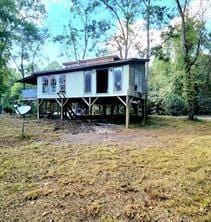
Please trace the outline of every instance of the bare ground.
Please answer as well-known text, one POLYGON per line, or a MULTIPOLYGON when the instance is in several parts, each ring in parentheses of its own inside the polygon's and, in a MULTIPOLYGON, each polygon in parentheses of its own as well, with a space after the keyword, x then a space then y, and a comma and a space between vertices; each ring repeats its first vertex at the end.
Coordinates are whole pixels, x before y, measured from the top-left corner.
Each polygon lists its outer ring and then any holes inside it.
POLYGON ((15 117, 0 116, 0 221, 131 221, 211 221, 211 122, 198 121, 190 122, 184 119, 170 118, 151 118, 147 127, 134 126, 127 130, 123 126, 91 124, 83 122, 27 120, 25 138, 21 140, 20 133, 21 121, 15 117))

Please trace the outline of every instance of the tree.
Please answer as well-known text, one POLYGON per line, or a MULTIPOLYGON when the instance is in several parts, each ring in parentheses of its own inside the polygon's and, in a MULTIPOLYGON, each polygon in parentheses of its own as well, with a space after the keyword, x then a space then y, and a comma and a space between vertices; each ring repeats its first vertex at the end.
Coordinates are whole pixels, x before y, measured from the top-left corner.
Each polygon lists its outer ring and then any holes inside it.
POLYGON ((41 47, 44 43, 46 38, 48 37, 47 31, 48 30, 39 28, 32 23, 25 23, 23 27, 18 28, 16 36, 14 42, 15 46, 13 50, 12 59, 16 66, 17 70, 21 73, 23 79, 25 77, 26 73, 34 73, 34 72, 36 68, 35 60, 39 53, 41 47))
MULTIPOLYGON (((164 42, 161 48, 158 48, 158 51, 154 54, 155 58, 150 69, 149 92, 150 108, 157 113, 161 114, 181 114, 187 113, 187 105, 186 94, 184 91, 185 85, 184 78, 185 80, 184 58, 183 49, 181 43, 181 27, 176 19, 173 26, 169 27, 168 31, 163 34, 164 42), (183 105, 185 100, 185 106, 183 105)), ((210 79, 210 58, 211 58, 209 54, 204 54, 204 52, 208 52, 210 48, 209 42, 210 36, 205 32, 200 47, 204 49, 199 54, 196 63, 192 66, 191 71, 194 78, 195 102, 194 100, 195 107, 195 111, 199 113, 209 113, 211 110, 211 100, 209 99, 211 94, 210 79)), ((190 38, 193 45, 193 53, 196 49, 195 43, 198 35, 197 30, 194 25, 196 21, 195 18, 188 17, 190 18, 187 22, 188 27, 188 37, 190 38)))
MULTIPOLYGON (((14 48, 17 48, 16 43, 19 36, 19 41, 24 43, 25 46, 28 42, 26 41, 24 42, 21 34, 18 36, 19 30, 26 30, 30 26, 37 26, 37 24, 43 16, 44 12, 44 7, 39 0, 2 0, 0 3, 0 85, 2 89, 6 79, 10 72, 8 68, 8 63, 11 58, 12 53, 14 53, 14 48)), ((1 90, 0 97, 3 90, 1 90)))
POLYGON ((135 30, 132 28, 136 21, 140 11, 140 6, 139 1, 135 0, 98 0, 102 3, 115 19, 116 24, 112 24, 114 28, 118 30, 114 36, 110 39, 111 41, 109 42, 114 42, 117 46, 117 48, 119 52, 120 57, 126 59, 128 58, 129 51, 133 42, 137 36, 139 30, 135 30))
POLYGON ((15 82, 21 77, 19 72, 18 74, 14 69, 8 69, 7 72, 8 72, 7 77, 6 87, 4 91, 5 92, 2 92, 1 100, 2 100, 3 107, 7 109, 8 111, 12 111, 13 107, 12 105, 13 105, 15 100, 19 100, 21 96, 22 85, 23 84, 15 82))
POLYGON ((87 0, 89 1, 77 0, 73 0, 70 12, 70 19, 68 25, 64 27, 64 33, 55 37, 54 40, 59 42, 63 44, 63 49, 68 58, 73 58, 76 60, 82 60, 86 58, 89 53, 93 51, 96 47, 99 41, 103 41, 103 37, 109 28, 109 24, 105 20, 101 19, 95 19, 97 11, 99 5, 97 1, 87 0))
POLYGON ((44 70, 53 70, 62 68, 62 66, 56 61, 51 61, 53 62, 49 62, 43 69, 44 70))
POLYGON ((13 39, 13 43, 12 60, 16 65, 17 69, 21 74, 23 79, 28 71, 34 73, 35 65, 35 60, 37 56, 41 46, 44 42, 47 37, 47 29, 41 28, 39 27, 38 23, 40 23, 45 16, 45 9, 44 5, 37 0, 30 0, 26 1, 22 0, 17 2, 17 9, 20 15, 24 18, 21 23, 16 29, 15 34, 13 39))
POLYGON ((11 42, 12 30, 16 25, 16 19, 17 21, 15 5, 14 1, 8 0, 3 0, 5 1, 0 1, 0 100, 2 95, 6 89, 8 78, 9 72, 7 68, 7 63, 9 59, 10 55, 11 42))
POLYGON ((202 41, 203 41, 204 29, 205 29, 204 25, 204 21, 194 20, 190 18, 189 9, 189 0, 185 0, 183 1, 179 0, 175 0, 180 18, 181 20, 181 43, 183 51, 183 55, 184 75, 184 90, 188 108, 188 116, 189 120, 194 120, 194 107, 196 99, 195 76, 192 70, 192 69, 196 62, 199 56, 200 49, 202 41), (198 32, 194 32, 192 31, 197 31, 198 32))
POLYGON ((197 94, 197 99, 195 107, 197 112, 201 114, 211 114, 211 55, 209 54, 201 54, 198 59, 194 68, 194 75, 196 76, 197 80, 196 90, 197 94))

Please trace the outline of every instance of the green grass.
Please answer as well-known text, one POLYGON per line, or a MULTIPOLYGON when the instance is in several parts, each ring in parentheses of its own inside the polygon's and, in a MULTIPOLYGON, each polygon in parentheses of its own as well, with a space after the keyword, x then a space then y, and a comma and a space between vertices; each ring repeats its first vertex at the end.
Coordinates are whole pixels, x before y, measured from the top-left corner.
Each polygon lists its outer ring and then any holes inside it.
POLYGON ((150 119, 149 125, 142 127, 133 125, 131 129, 114 132, 115 135, 130 136, 128 141, 108 142, 85 144, 72 144, 62 140, 65 132, 59 130, 55 132, 53 122, 31 120, 26 123, 27 134, 25 139, 19 138, 21 121, 13 117, 6 117, 0 116, 0 123, 0 217, 0 221, 102 221, 106 222, 131 221, 211 221, 211 122, 198 121, 194 122, 178 118, 155 117, 150 119))

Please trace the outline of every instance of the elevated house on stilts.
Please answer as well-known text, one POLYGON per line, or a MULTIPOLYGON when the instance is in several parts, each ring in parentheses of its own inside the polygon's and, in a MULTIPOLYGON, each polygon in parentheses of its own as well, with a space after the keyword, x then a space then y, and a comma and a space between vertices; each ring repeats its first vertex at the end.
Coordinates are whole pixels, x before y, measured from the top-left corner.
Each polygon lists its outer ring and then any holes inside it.
POLYGON ((38 119, 45 115, 60 115, 61 120, 66 117, 68 118, 92 116, 104 117, 108 112, 110 116, 113 116, 121 114, 125 116, 125 123, 127 128, 129 125, 131 113, 138 113, 141 109, 142 113, 142 117, 146 112, 144 111, 145 107, 146 90, 147 84, 145 74, 145 67, 146 59, 131 58, 129 59, 121 59, 116 56, 109 56, 91 59, 80 61, 72 61, 63 64, 64 68, 53 70, 37 72, 18 81, 19 82, 36 85, 34 89, 35 93, 33 94, 31 89, 29 89, 29 95, 27 95, 27 88, 24 92, 23 96, 26 100, 32 93, 37 101, 37 117, 38 119))

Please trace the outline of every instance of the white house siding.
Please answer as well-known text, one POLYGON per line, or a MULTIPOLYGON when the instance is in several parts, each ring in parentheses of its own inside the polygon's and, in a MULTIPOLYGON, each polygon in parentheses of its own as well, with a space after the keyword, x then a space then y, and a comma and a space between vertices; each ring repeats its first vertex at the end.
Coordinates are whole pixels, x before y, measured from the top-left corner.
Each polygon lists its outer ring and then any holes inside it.
MULTIPOLYGON (((96 93, 96 70, 92 70, 92 84, 91 89, 92 87, 91 93, 85 93, 84 90, 84 71, 80 71, 68 73, 65 74, 66 78, 66 97, 69 98, 91 97, 95 97, 100 96, 100 97, 113 96, 122 96, 127 95, 127 94, 129 87, 129 65, 123 65, 122 68, 123 68, 122 77, 122 90, 120 91, 116 91, 114 90, 113 67, 109 67, 108 82, 108 93, 96 93)), ((57 74, 59 75, 54 75, 56 78, 57 83, 56 88, 56 92, 54 93, 51 92, 45 93, 42 92, 42 80, 43 76, 39 76, 37 80, 37 94, 38 98, 58 98, 57 92, 59 91, 59 76, 62 74, 57 74)))

